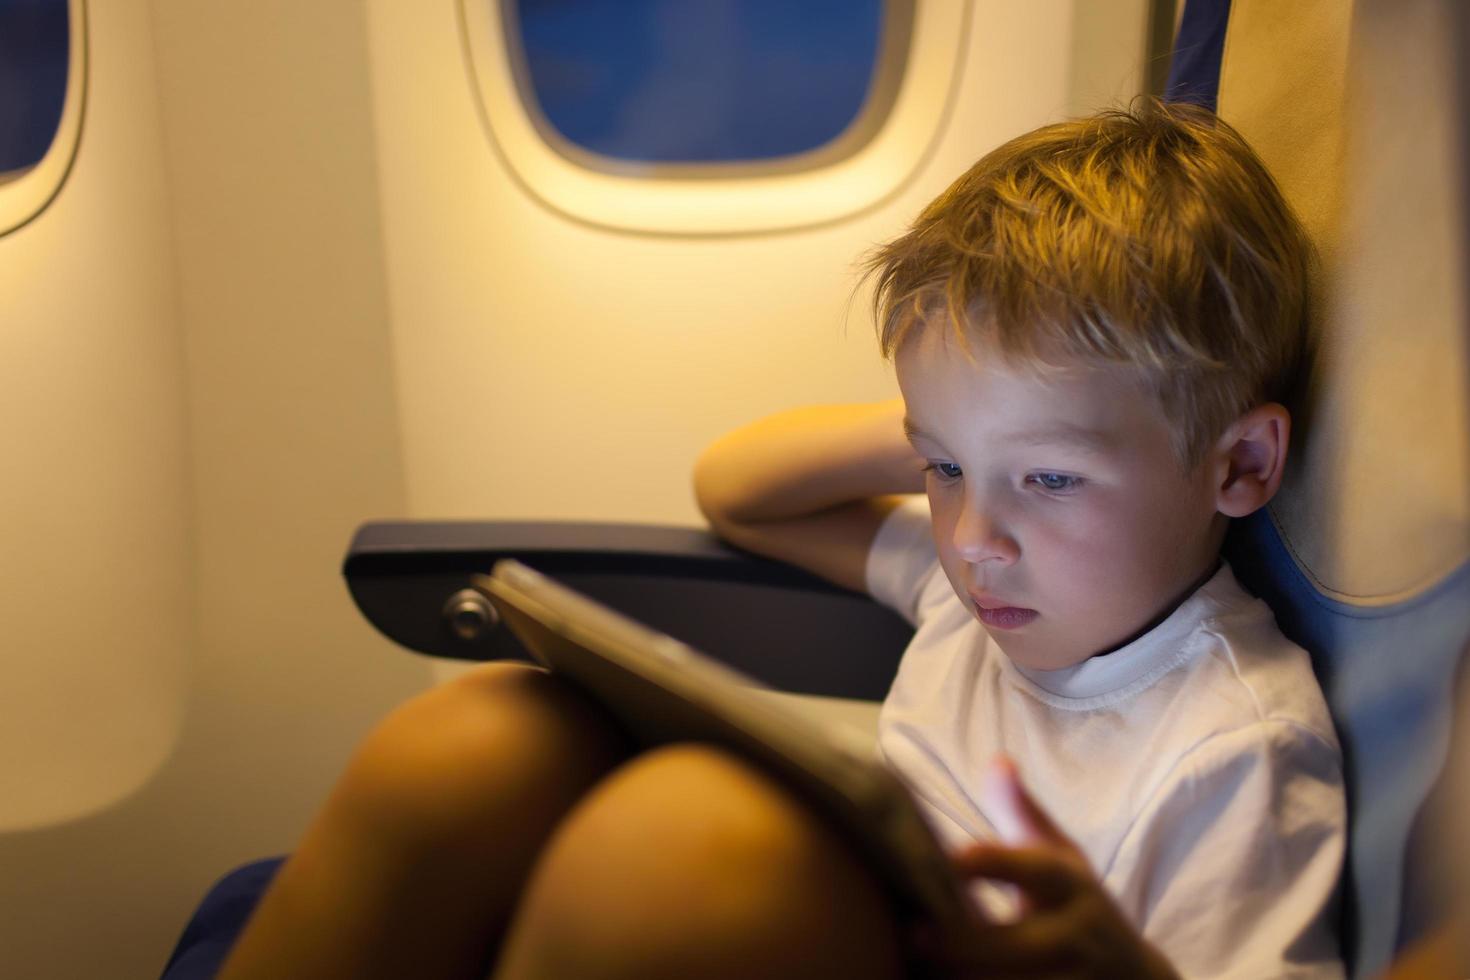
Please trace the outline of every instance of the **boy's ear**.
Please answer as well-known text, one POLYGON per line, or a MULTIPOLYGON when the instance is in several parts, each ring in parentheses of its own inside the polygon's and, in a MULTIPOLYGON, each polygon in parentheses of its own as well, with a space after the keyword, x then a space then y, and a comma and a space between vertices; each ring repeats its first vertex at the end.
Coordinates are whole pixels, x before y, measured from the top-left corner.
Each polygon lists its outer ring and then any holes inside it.
POLYGON ((1276 403, 1266 403, 1247 412, 1230 425, 1217 442, 1213 456, 1215 463, 1216 509, 1228 517, 1244 517, 1265 505, 1275 495, 1282 481, 1290 433, 1290 414, 1284 406, 1276 403))

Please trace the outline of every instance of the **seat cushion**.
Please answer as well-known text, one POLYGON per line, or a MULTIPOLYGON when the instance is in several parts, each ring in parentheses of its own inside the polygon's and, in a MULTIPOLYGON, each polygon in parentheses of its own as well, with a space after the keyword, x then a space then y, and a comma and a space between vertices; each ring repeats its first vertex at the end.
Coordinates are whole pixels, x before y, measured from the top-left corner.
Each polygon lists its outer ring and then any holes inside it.
POLYGON ((162 980, 206 980, 215 976, 257 904, 286 858, 276 857, 255 862, 229 872, 210 889, 186 926, 162 974, 162 980))

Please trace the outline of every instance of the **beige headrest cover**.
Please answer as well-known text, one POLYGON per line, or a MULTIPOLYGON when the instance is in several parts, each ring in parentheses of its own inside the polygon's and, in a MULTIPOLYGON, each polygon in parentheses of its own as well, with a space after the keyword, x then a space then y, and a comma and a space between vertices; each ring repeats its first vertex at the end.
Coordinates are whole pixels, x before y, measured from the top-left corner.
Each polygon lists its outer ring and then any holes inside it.
POLYGON ((1323 270, 1318 352, 1286 486, 1272 506, 1273 517, 1303 570, 1333 598, 1376 605, 1402 600, 1430 586, 1470 558, 1470 332, 1467 328, 1465 176, 1455 47, 1458 30, 1449 0, 1233 0, 1222 65, 1218 109, 1260 153, 1321 248, 1323 270))

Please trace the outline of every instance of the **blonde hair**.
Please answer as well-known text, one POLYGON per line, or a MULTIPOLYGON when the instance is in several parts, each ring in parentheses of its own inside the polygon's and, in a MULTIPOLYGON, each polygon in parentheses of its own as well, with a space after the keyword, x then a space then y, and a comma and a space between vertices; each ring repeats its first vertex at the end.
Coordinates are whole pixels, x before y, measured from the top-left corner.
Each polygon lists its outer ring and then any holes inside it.
POLYGON ((1011 362, 1038 366, 1078 362, 1135 367, 1170 421, 1180 462, 1192 466, 1232 421, 1257 404, 1287 397, 1305 346, 1313 247, 1267 170, 1235 130, 1204 108, 1146 99, 1131 107, 1037 129, 992 150, 926 208, 906 234, 869 254, 865 275, 876 277, 874 308, 883 355, 892 358, 911 333, 944 315, 963 343, 977 342, 1011 362))

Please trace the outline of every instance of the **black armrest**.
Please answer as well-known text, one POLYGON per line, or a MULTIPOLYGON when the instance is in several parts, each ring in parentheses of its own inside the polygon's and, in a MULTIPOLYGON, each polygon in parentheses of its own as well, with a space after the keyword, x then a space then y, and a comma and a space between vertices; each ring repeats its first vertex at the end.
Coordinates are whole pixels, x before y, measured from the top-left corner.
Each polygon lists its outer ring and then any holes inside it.
POLYGON ((894 613, 861 594, 842 589, 789 566, 734 550, 702 530, 623 524, 489 522, 373 522, 359 528, 343 566, 353 599, 369 621, 392 640, 422 654, 475 661, 526 655, 509 630, 484 626, 471 596, 457 598, 473 574, 486 572, 500 558, 514 558, 640 621, 665 632, 773 686, 795 692, 880 700, 885 695, 912 628, 894 613))

